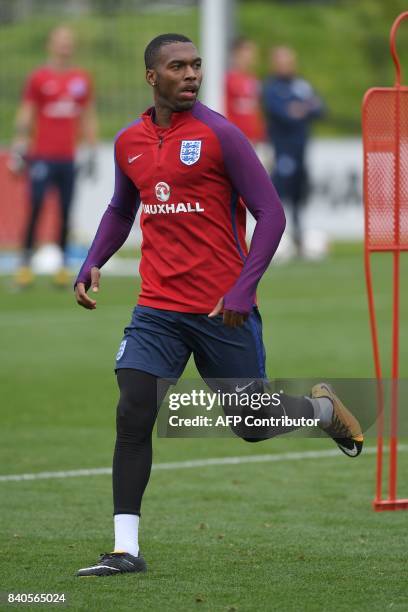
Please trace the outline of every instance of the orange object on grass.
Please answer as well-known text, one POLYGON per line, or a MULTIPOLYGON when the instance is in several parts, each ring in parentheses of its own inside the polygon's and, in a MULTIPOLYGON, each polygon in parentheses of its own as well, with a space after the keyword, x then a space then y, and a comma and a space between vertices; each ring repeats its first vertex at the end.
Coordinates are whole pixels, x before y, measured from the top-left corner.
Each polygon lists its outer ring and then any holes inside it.
POLYGON ((391 29, 390 40, 391 53, 396 69, 395 86, 386 88, 372 88, 365 94, 362 111, 364 158, 365 249, 365 268, 371 331, 378 396, 378 425, 376 495, 373 504, 375 511, 408 509, 408 499, 397 498, 398 420, 400 289, 400 256, 402 251, 408 251, 408 87, 401 85, 401 68, 396 49, 396 33, 401 22, 408 18, 408 11, 401 14, 395 21, 391 29), (383 500, 384 398, 383 374, 381 363, 370 260, 372 252, 392 252, 393 262, 392 360, 391 371, 391 403, 389 449, 388 497, 383 500))

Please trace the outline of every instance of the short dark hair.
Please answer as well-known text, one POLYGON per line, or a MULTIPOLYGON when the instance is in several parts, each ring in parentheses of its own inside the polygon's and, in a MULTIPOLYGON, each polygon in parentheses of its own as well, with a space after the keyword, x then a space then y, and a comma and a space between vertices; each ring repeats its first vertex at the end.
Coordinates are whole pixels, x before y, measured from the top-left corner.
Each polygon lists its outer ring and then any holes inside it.
POLYGON ((144 58, 146 69, 152 69, 157 61, 157 57, 158 53, 162 46, 176 42, 189 43, 193 42, 187 37, 183 35, 174 33, 169 33, 160 35, 153 39, 147 46, 144 54, 144 58))
POLYGON ((246 46, 248 44, 253 44, 252 40, 244 36, 238 36, 238 37, 234 39, 232 43, 230 48, 232 52, 235 52, 246 46))

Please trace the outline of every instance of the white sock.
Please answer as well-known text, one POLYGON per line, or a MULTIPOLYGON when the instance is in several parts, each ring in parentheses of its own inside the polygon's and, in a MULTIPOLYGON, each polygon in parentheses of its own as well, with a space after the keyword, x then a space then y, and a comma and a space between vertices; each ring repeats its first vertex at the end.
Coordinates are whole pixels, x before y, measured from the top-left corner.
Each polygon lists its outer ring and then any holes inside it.
POLYGON ((328 398, 323 397, 321 398, 308 398, 311 402, 313 406, 314 410, 314 418, 319 420, 319 426, 324 428, 328 427, 331 423, 333 415, 333 405, 332 401, 328 398))
POLYGON ((137 557, 139 550, 138 539, 139 516, 131 514, 116 514, 114 518, 115 544, 114 549, 115 552, 127 552, 137 557))

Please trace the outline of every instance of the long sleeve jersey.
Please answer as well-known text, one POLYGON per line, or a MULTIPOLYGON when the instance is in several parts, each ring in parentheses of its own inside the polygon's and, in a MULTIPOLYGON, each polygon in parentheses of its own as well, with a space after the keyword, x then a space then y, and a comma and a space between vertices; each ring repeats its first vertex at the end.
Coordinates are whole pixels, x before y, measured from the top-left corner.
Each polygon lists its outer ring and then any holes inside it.
POLYGON ((126 240, 133 224, 137 210, 141 206, 142 254, 139 268, 142 281, 138 304, 150 307, 192 313, 209 313, 223 296, 224 308, 244 313, 249 312, 254 304, 257 285, 276 251, 285 226, 285 218, 282 206, 270 179, 245 136, 222 116, 197 101, 191 110, 172 114, 170 128, 161 128, 154 123, 154 107, 149 109, 135 122, 120 132, 115 141, 115 188, 113 197, 100 223, 97 233, 76 281, 90 285, 90 271, 93 266, 101 268, 126 240), (246 221, 246 206, 257 222, 248 254, 245 241, 246 221))

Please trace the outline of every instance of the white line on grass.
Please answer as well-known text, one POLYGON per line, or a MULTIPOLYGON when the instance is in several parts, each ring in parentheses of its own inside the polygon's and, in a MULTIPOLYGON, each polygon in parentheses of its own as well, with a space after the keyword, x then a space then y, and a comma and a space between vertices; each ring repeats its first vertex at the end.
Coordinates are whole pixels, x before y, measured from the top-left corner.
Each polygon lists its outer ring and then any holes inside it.
MULTIPOLYGON (((251 463, 275 462, 292 461, 307 459, 316 459, 328 457, 339 456, 341 451, 335 449, 315 451, 290 452, 278 454, 254 455, 203 459, 153 464, 152 469, 156 471, 185 469, 202 467, 251 463)), ((97 468, 47 472, 31 473, 11 475, 0 475, 0 482, 13 481, 25 481, 49 479, 62 479, 74 477, 78 477, 104 475, 110 475, 112 472, 111 468, 97 468)), ((366 447, 363 454, 375 454, 377 447, 366 447)), ((408 450, 408 445, 399 445, 398 450, 403 452, 408 450)))

